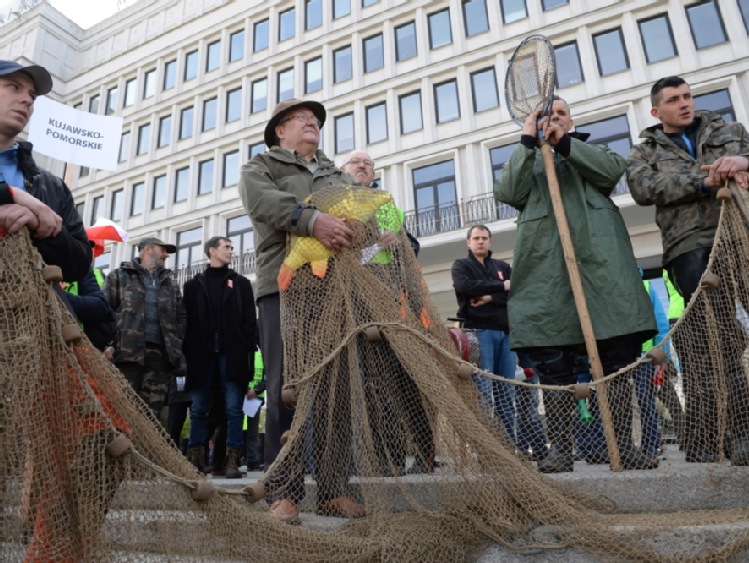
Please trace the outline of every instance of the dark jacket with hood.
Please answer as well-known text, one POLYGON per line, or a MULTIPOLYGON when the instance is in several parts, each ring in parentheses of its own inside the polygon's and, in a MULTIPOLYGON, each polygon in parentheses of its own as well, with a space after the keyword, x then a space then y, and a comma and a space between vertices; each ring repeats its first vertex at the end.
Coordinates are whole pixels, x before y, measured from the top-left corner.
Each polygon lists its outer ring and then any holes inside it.
POLYGON ((467 258, 456 260, 452 267, 452 276, 456 297, 459 307, 458 316, 463 319, 465 328, 501 330, 509 333, 507 306, 508 293, 504 288, 504 280, 510 280, 511 274, 511 266, 504 261, 493 259, 490 250, 482 265, 469 249, 467 258), (471 307, 470 299, 491 294, 492 300, 488 303, 478 307, 471 307))
POLYGON ((92 261, 92 250, 81 219, 78 213, 70 190, 61 179, 38 167, 32 156, 32 145, 27 142, 18 141, 18 166, 24 177, 26 191, 49 207, 62 218, 62 229, 58 235, 42 239, 32 238, 34 244, 47 264, 58 265, 62 270, 64 279, 70 281, 81 281, 89 271, 92 261))

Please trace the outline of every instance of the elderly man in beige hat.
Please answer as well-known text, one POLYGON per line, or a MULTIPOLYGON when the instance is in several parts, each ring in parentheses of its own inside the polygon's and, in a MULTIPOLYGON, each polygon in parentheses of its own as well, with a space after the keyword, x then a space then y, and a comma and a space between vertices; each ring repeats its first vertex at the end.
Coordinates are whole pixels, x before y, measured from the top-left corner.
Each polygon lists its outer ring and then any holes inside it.
MULTIPOLYGON (((263 135, 269 151, 256 156, 242 167, 239 191, 245 208, 253 223, 257 270, 256 294, 259 313, 260 345, 265 364, 267 386, 266 397, 267 403, 264 458, 266 470, 271 466, 279 453, 281 434, 291 427, 293 412, 280 400, 283 381, 283 347, 280 322, 280 298, 276 277, 285 256, 287 233, 315 237, 326 247, 335 251, 351 246, 352 231, 344 220, 322 212, 303 201, 313 192, 332 185, 354 184, 353 178, 339 169, 319 148, 320 132, 326 118, 325 108, 320 102, 291 99, 277 105, 263 135)), ((303 467, 277 471, 279 476, 270 475, 266 483, 266 498, 271 504, 268 516, 287 523, 299 523, 297 505, 304 496, 303 467), (282 482, 281 473, 296 475, 282 482)), ((345 494, 346 475, 334 475, 318 467, 318 513, 349 518, 364 516, 364 506, 345 494)), ((302 459, 291 463, 303 464, 302 459)))

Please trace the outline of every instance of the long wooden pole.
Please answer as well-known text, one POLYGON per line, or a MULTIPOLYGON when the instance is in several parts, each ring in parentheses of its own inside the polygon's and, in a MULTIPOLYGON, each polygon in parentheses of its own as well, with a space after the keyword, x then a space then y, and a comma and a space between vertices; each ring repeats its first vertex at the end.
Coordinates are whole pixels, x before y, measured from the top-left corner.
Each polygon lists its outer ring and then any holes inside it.
MULTIPOLYGON (((565 212, 554 164, 554 159, 551 147, 541 133, 539 136, 544 164, 554 213, 576 307, 580 321, 586 348, 590 360, 591 374, 594 382, 601 380, 604 375, 585 295, 580 276, 575 253, 565 212)), ((605 437, 608 447, 610 464, 612 471, 622 471, 620 453, 615 436, 607 390, 605 385, 599 385, 597 389, 597 399, 599 403, 605 437)), ((631 405, 621 405, 620 408, 631 408, 631 405)))

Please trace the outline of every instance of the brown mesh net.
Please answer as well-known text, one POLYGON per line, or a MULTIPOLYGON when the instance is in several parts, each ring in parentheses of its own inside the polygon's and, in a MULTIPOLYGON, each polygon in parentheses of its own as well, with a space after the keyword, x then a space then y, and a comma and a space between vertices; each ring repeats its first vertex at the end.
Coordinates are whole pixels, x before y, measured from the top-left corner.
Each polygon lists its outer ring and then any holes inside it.
MULTIPOLYGON (((500 428, 478 405, 470 365, 460 360, 428 293, 391 201, 373 189, 328 188, 313 197, 318 207, 346 214, 357 235, 354 247, 329 258, 313 254, 288 266, 288 286, 281 296, 289 399, 296 399, 296 417, 278 459, 259 483, 238 492, 211 485, 183 458, 121 374, 89 344, 48 284, 55 281, 24 233, 0 239, 0 459, 2 511, 0 515, 0 559, 14 561, 455 561, 476 559, 489 543, 520 550, 575 547, 612 560, 722 560, 749 546, 749 534, 739 525, 720 546, 695 553, 690 541, 664 551, 655 538, 677 525, 745 522, 748 510, 689 511, 667 514, 623 514, 603 497, 589 498, 540 473, 508 445, 500 428), (302 526, 292 526, 269 520, 266 502, 249 503, 263 496, 267 499, 288 497, 300 502, 302 526), (354 520, 314 515, 316 504, 347 495, 363 504, 367 515, 354 520), (386 244, 381 239, 382 229, 399 230, 396 239, 386 244), (317 261, 316 275, 306 261, 317 261)), ((735 462, 746 418, 746 285, 742 277, 749 253, 746 223, 735 199, 725 204, 710 269, 719 281, 707 280, 670 336, 681 368, 665 374, 658 398, 672 411, 661 419, 680 421, 679 439, 723 459, 727 450, 735 462)), ((621 410, 637 421, 630 393, 609 393, 613 417, 621 410)), ((628 383, 635 365, 609 377, 606 384, 628 383)), ((297 238, 289 248, 300 252, 305 240, 297 238)))

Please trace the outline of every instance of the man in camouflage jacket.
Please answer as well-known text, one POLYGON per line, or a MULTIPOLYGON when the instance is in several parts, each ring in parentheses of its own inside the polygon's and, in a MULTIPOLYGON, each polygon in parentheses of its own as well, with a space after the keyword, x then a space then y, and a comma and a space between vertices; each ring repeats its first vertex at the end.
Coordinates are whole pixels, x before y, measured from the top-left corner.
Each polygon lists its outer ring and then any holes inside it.
MULTIPOLYGON (((644 142, 633 147, 627 162, 627 177, 633 198, 639 205, 656 205, 656 221, 662 233, 664 267, 675 287, 687 303, 698 288, 702 274, 706 269, 718 223, 721 203, 715 200, 715 192, 730 178, 743 188, 749 187, 749 134, 742 124, 724 121, 720 115, 709 111, 695 111, 695 104, 689 85, 679 76, 670 76, 657 81, 651 89, 651 114, 662 123, 646 128, 640 135, 644 142)), ((724 371, 728 374, 730 390, 729 427, 732 431, 732 465, 749 465, 749 395, 746 378, 738 355, 727 348, 725 366, 718 366, 704 373, 698 373, 687 357, 682 358, 682 368, 685 375, 687 427, 700 429, 686 436, 686 460, 692 462, 709 462, 717 460, 719 452, 717 414, 713 386, 705 385, 706 379, 724 371)), ((744 334, 733 313, 720 318, 725 343, 746 343, 744 334)))
POLYGON ((165 403, 172 371, 180 366, 182 361, 182 340, 185 329, 185 315, 180 288, 172 276, 171 270, 164 268, 166 258, 177 249, 155 237, 147 237, 138 243, 139 257, 130 262, 122 262, 121 267, 107 274, 102 290, 108 302, 117 314, 117 328, 114 347, 114 362, 158 419, 165 403))

